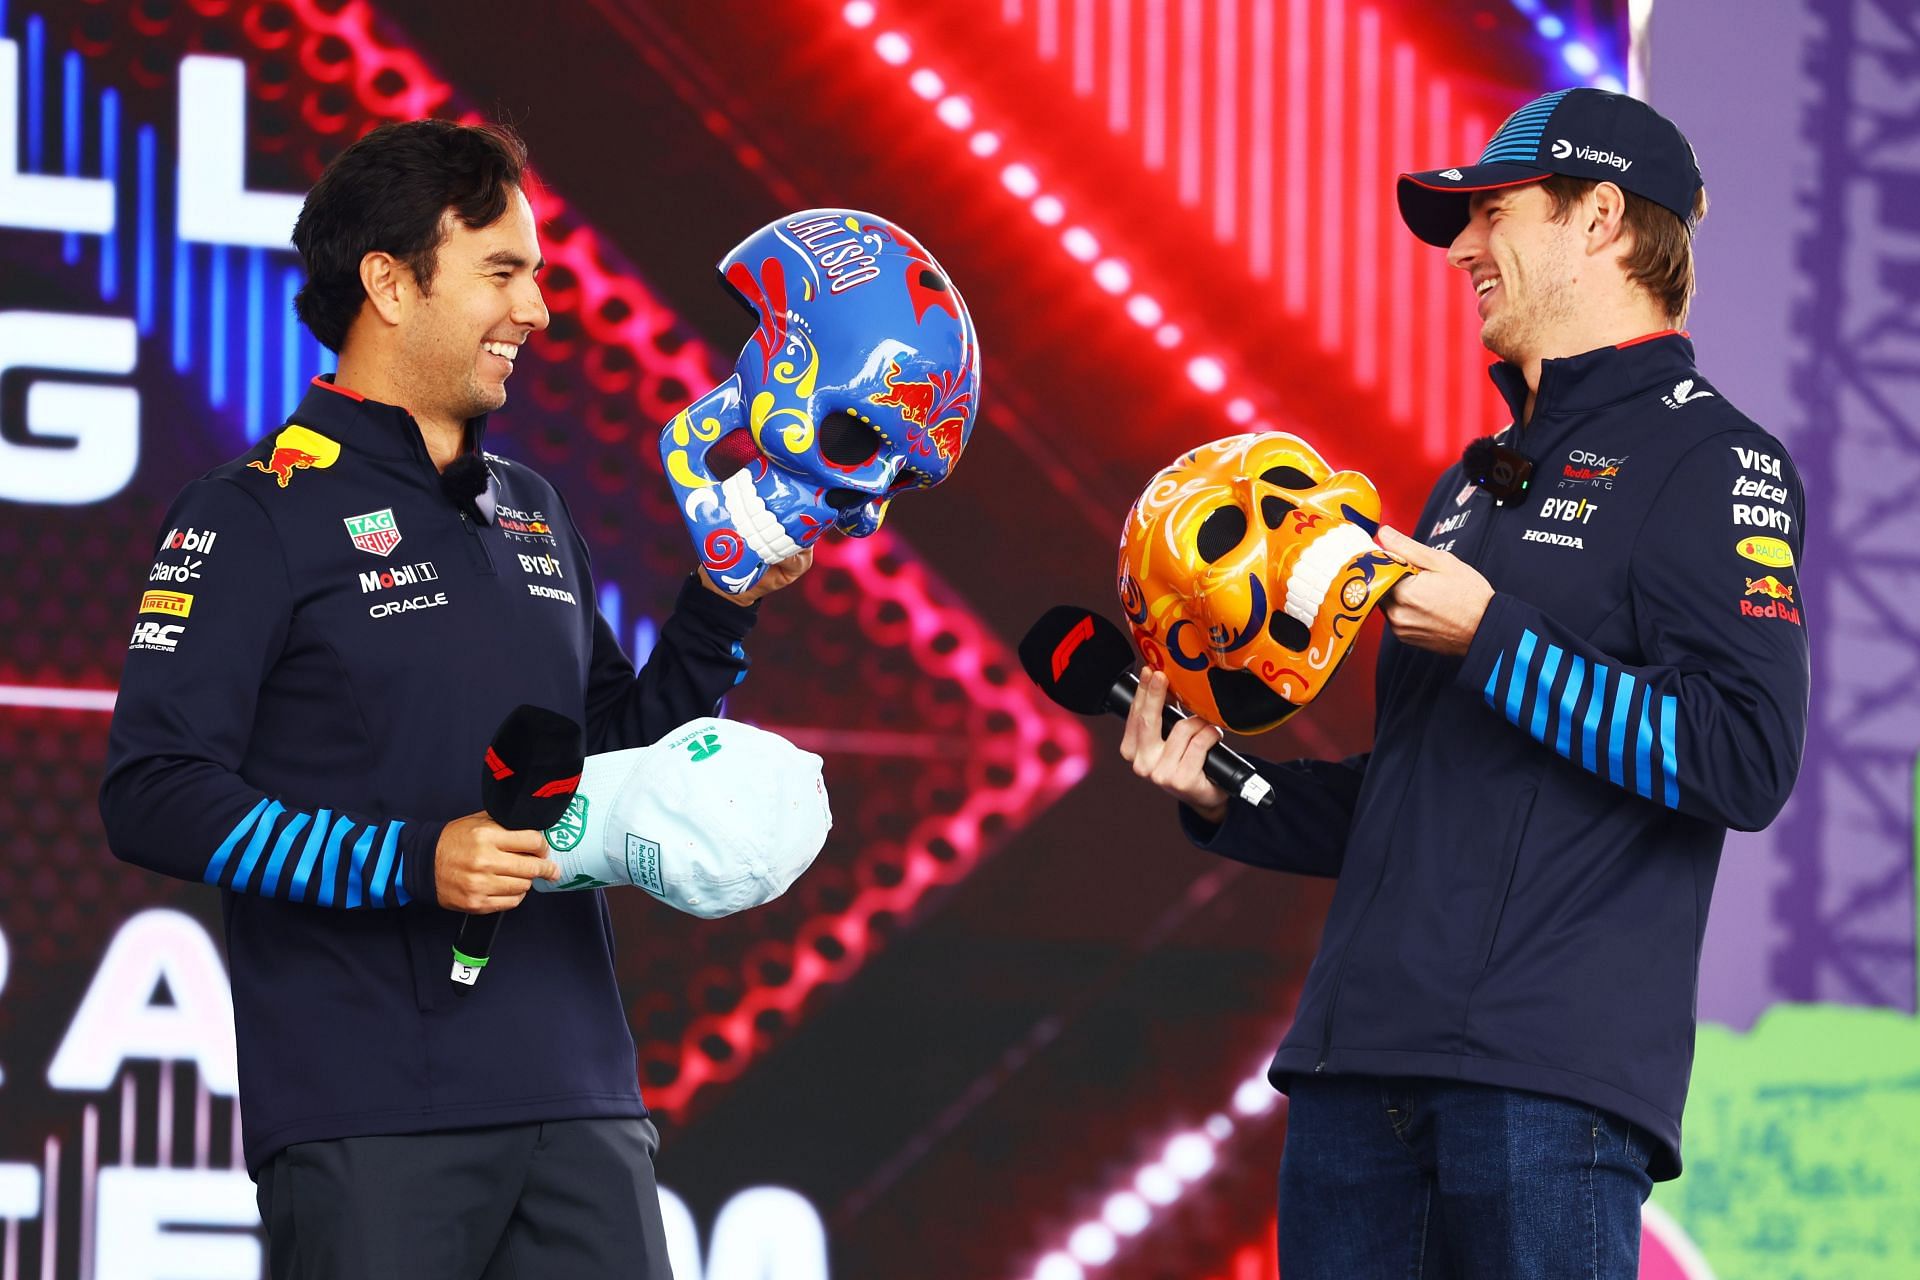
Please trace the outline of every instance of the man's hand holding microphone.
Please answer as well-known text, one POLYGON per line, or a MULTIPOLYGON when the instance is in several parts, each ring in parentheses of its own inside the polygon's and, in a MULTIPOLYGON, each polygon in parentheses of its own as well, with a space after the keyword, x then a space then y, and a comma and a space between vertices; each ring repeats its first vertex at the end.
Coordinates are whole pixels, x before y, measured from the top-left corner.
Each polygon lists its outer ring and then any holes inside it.
POLYGON ((1149 669, 1140 675, 1138 688, 1128 712, 1119 751, 1138 776, 1149 781, 1190 808, 1207 823, 1217 826, 1226 817, 1230 794, 1207 778, 1205 770, 1208 753, 1222 741, 1222 731, 1198 717, 1182 718, 1163 733, 1163 712, 1167 702, 1169 681, 1164 673, 1149 669))
POLYGON ((473 914, 501 912, 519 905, 536 880, 558 881, 561 873, 540 830, 508 830, 483 811, 447 823, 441 834, 435 853, 434 879, 439 905, 450 910, 473 914))

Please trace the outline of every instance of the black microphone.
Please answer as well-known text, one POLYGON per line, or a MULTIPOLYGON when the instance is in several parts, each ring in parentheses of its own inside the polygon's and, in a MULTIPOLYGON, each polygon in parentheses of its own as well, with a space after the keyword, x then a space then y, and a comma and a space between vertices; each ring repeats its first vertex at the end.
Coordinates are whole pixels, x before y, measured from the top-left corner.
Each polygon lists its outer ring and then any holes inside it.
MULTIPOLYGON (((503 719, 483 759, 481 785, 484 809, 493 820, 506 829, 545 831, 563 816, 577 788, 585 761, 584 733, 580 725, 562 714, 524 703, 503 719)), ((461 995, 473 988, 487 963, 503 912, 466 914, 454 947, 450 977, 461 995)))
MULTIPOLYGON (((1116 624, 1083 608, 1061 605, 1052 608, 1028 630, 1017 648, 1026 673, 1054 702, 1079 715, 1096 716, 1106 712, 1126 718, 1138 688, 1133 648, 1116 624)), ((1273 804, 1272 785, 1243 757, 1220 742, 1209 750, 1204 762, 1204 776, 1222 788, 1257 807, 1273 804)), ((1169 703, 1162 710, 1162 732, 1190 716, 1169 703)))
POLYGON ((1462 456, 1463 473, 1470 484, 1486 490, 1500 506, 1516 506, 1523 502, 1529 489, 1535 464, 1530 457, 1501 443, 1497 436, 1476 438, 1465 447, 1462 456))
POLYGON ((482 524, 492 524, 493 504, 488 496, 492 480, 490 472, 479 452, 469 451, 456 457, 440 475, 440 485, 444 494, 455 506, 482 524))

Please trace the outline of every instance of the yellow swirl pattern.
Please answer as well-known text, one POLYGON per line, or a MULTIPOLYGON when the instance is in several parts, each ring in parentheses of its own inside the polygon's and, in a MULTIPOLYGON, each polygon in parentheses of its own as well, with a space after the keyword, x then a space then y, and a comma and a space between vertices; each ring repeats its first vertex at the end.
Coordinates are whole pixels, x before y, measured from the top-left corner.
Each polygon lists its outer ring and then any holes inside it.
POLYGON ((667 468, 672 479, 681 486, 690 489, 713 486, 714 481, 693 473, 687 449, 673 449, 667 458, 667 468))

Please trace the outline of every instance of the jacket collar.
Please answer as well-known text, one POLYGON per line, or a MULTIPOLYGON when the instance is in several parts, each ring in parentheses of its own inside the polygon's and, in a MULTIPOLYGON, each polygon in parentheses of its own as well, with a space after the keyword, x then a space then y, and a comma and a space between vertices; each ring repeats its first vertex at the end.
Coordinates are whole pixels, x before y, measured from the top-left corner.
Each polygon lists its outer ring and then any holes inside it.
MULTIPOLYGON (((416 459, 432 466, 419 426, 407 409, 375 401, 333 384, 332 374, 313 377, 310 388, 288 421, 313 429, 369 456, 391 459, 416 459)), ((486 414, 466 422, 466 450, 478 450, 485 433, 486 414)))
MULTIPOLYGON (((1667 380, 1680 378, 1694 371, 1694 351, 1687 331, 1668 329, 1571 357, 1543 361, 1533 416, 1535 421, 1544 416, 1586 412, 1630 399, 1667 380)), ((1491 365, 1489 373, 1518 423, 1524 413, 1528 390, 1522 369, 1516 364, 1502 362, 1491 365)))

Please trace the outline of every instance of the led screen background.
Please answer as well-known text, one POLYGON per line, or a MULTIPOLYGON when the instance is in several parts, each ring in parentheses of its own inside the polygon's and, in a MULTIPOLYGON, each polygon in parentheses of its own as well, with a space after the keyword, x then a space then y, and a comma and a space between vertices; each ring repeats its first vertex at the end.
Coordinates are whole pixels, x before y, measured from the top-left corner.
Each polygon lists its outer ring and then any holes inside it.
MULTIPOLYGON (((428 114, 510 120, 532 145, 553 326, 523 357, 488 442, 561 486, 594 548, 603 609, 639 656, 691 559, 652 445, 661 423, 717 379, 751 328, 712 266, 747 231, 793 209, 840 203, 893 217, 933 249, 970 301, 987 360, 981 426, 951 484, 898 503, 881 536, 826 545, 813 575, 768 606, 730 710, 826 755, 838 826, 823 858, 781 903, 727 922, 697 922, 616 893, 622 971, 684 1274, 713 1276, 1246 1277, 1267 1273, 1283 1107, 1258 1080, 1312 954, 1327 887, 1214 861, 1182 845, 1165 804, 1123 775, 1113 729, 1057 712, 1019 675, 1011 644, 1047 605, 1072 600, 1110 611, 1118 521, 1147 475, 1188 446, 1243 428, 1291 428, 1381 484, 1389 519, 1411 520, 1435 470, 1500 420, 1464 287, 1398 225, 1389 180, 1398 169, 1472 156, 1507 112, 1548 87, 1627 78, 1628 14, 1601 0, 1430 6, 1380 0, 986 0, 937 4, 502 4, 3 1, 0 31, 0 745, 8 851, 0 891, 0 1276, 257 1275, 249 1185, 237 1168, 213 895, 120 866, 104 850, 92 803, 126 629, 168 501, 182 484, 275 426, 326 358, 291 320, 290 211, 326 159, 375 122, 428 114)), ((1892 720, 1871 743, 1836 718, 1817 724, 1806 779, 1771 843, 1731 845, 1702 1008, 1739 1026, 1783 998, 1912 1009, 1912 712, 1883 692, 1892 720), (1766 873, 1735 874, 1742 847, 1766 873)), ((1838 510, 1863 473, 1796 432, 1817 410, 1788 386, 1774 415, 1753 404, 1801 334, 1855 350, 1813 304, 1716 367, 1711 332, 1712 288, 1697 323, 1708 368, 1795 449, 1813 500, 1838 510)), ((1370 682, 1354 674, 1256 750, 1275 755, 1362 750, 1370 732, 1370 682)), ((1648 1267, 1735 1258, 1744 1221, 1706 1194, 1674 1196, 1648 1267)), ((1917 453, 1864 392, 1831 408, 1882 479, 1917 453)), ((1835 591, 1846 640, 1810 606, 1819 675, 1913 609, 1875 610, 1835 591)), ((1899 40, 1826 3, 1779 7, 1787 45, 1899 40)), ((1873 110, 1869 53, 1837 103, 1804 71, 1782 127, 1809 152, 1821 135, 1796 112, 1873 110)), ((1714 177, 1742 126, 1700 104, 1682 113, 1714 177)), ((1728 200, 1701 251, 1737 268, 1746 224, 1728 200)), ((1749 1134, 1693 1167, 1764 1169, 1749 1134)), ((1841 1236, 1920 1249, 1862 1218, 1841 1236)), ((1847 245, 1906 234, 1868 220, 1847 245)), ((1659 68, 1658 28, 1632 46, 1659 68)))

